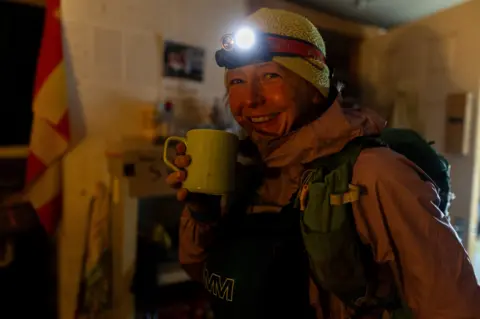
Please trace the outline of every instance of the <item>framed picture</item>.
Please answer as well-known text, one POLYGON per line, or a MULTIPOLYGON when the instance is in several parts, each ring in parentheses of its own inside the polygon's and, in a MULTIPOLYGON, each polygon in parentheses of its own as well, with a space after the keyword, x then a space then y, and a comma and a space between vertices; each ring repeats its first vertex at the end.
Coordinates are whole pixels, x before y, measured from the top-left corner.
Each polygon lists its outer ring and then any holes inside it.
POLYGON ((170 41, 166 41, 164 44, 164 77, 171 77, 182 78, 197 81, 203 81, 204 73, 204 50, 200 48, 190 46, 170 41))

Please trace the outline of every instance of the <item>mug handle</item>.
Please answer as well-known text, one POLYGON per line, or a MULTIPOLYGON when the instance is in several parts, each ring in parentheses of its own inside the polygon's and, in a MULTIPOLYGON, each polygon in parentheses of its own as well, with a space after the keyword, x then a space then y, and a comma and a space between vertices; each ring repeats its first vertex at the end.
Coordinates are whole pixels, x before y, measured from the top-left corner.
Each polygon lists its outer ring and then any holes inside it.
POLYGON ((167 138, 164 143, 163 156, 163 160, 166 165, 171 169, 177 172, 181 170, 173 164, 167 157, 168 149, 170 142, 175 141, 181 142, 187 145, 187 142, 185 138, 181 137, 173 136, 171 136, 167 138))

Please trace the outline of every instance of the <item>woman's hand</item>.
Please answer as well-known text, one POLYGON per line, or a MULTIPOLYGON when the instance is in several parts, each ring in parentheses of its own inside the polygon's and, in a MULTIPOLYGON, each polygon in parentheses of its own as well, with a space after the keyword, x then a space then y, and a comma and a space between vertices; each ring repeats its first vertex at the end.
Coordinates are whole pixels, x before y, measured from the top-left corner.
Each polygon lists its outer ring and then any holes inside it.
POLYGON ((176 144, 176 150, 177 154, 174 160, 174 165, 182 170, 169 174, 166 179, 167 184, 171 187, 178 190, 176 195, 178 200, 186 203, 187 207, 191 212, 200 213, 216 214, 220 212, 220 204, 221 196, 210 195, 197 193, 192 193, 183 187, 183 183, 187 177, 187 171, 185 170, 189 165, 191 161, 190 156, 186 155, 186 146, 182 143, 176 144))

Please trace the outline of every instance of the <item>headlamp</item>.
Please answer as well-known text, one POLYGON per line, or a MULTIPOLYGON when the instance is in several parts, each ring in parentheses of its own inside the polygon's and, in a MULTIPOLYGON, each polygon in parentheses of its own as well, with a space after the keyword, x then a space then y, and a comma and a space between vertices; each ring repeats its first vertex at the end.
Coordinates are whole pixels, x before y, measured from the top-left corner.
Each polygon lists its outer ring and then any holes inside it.
POLYGON ((243 28, 239 30, 238 30, 234 38, 234 44, 240 49, 244 50, 248 50, 252 48, 255 43, 255 35, 252 29, 248 28, 243 28))
POLYGON ((256 33, 253 29, 247 28, 241 28, 234 34, 228 34, 222 37, 221 45, 222 49, 217 51, 215 55, 216 61, 218 66, 230 69, 236 68, 255 63, 271 61, 276 56, 300 57, 305 58, 314 59, 325 62, 325 57, 322 51, 312 44, 302 40, 291 37, 274 34, 264 33, 256 33))
POLYGON ((228 34, 222 37, 222 49, 229 51, 233 50, 234 46, 234 39, 232 35, 228 34))

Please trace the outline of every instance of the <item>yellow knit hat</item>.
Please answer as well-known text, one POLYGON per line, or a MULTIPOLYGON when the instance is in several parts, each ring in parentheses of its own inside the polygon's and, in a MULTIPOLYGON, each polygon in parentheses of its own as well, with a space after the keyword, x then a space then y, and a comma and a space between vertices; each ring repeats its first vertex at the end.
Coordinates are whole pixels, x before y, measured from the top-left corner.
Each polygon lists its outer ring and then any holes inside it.
MULTIPOLYGON (((275 9, 262 8, 246 18, 245 23, 250 26, 261 32, 290 37, 305 41, 317 47, 323 54, 326 58, 326 53, 325 44, 322 37, 316 27, 306 18, 297 14, 283 10, 275 9)), ((330 84, 329 76, 330 72, 327 65, 320 60, 300 57, 293 57, 275 56, 272 60, 300 76, 312 84, 326 97, 328 96, 330 84)))

